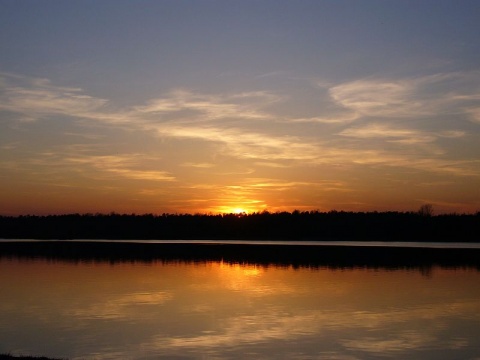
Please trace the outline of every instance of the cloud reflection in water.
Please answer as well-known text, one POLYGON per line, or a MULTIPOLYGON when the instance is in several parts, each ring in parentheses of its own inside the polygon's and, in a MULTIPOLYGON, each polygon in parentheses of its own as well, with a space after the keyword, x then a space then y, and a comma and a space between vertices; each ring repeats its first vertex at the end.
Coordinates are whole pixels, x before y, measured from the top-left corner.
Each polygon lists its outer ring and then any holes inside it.
POLYGON ((480 323, 480 273, 475 270, 432 267, 427 275, 415 270, 299 268, 234 264, 223 262, 185 263, 181 262, 125 263, 120 264, 50 262, 43 260, 20 261, 1 259, 0 285, 11 290, 0 295, 2 351, 45 354, 45 342, 51 346, 50 356, 87 359, 178 357, 189 358, 235 358, 246 356, 253 358, 358 359, 375 356, 403 359, 433 359, 439 356, 469 358, 480 345, 477 333, 472 332, 480 323))

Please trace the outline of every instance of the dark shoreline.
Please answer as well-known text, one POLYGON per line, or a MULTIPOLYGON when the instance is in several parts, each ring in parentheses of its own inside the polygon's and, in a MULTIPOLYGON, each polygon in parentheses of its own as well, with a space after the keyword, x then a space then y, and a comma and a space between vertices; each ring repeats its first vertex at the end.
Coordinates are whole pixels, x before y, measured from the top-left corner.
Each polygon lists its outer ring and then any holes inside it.
POLYGON ((262 265, 303 267, 354 268, 358 267, 396 269, 401 268, 426 269, 436 266, 457 268, 466 267, 480 269, 480 249, 445 248, 361 246, 337 246, 333 245, 317 246, 285 245, 264 245, 259 241, 257 245, 200 243, 194 244, 184 243, 112 242, 66 241, 38 241, 0 242, 0 258, 35 259, 45 259, 53 261, 80 262, 107 262, 111 263, 134 262, 192 262, 197 263, 213 261, 262 265))
POLYGON ((67 359, 62 359, 52 358, 41 356, 24 356, 20 355, 16 356, 17 355, 4 354, 0 354, 0 360, 65 360, 67 359))
POLYGON ((124 214, 79 214, 40 216, 20 216, 14 217, 0 216, 0 239, 143 239, 169 240, 174 239, 199 240, 338 240, 400 241, 447 242, 451 241, 478 242, 480 231, 480 212, 476 214, 424 215, 412 212, 342 212, 333 211, 325 213, 315 211, 295 212, 209 215, 195 214, 130 215, 124 214))

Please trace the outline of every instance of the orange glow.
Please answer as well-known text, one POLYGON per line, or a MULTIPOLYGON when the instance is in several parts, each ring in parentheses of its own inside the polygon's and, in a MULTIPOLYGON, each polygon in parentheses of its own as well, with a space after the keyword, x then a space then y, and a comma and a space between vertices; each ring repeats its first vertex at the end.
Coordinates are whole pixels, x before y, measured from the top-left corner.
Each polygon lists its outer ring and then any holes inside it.
POLYGON ((240 214, 245 213, 247 212, 243 209, 241 208, 234 208, 232 212, 236 214, 240 214))
POLYGON ((222 262, 218 264, 218 273, 221 282, 226 288, 237 291, 241 290, 243 291, 255 289, 259 287, 260 278, 264 271, 261 267, 255 265, 251 265, 229 264, 222 262))
POLYGON ((215 213, 226 214, 234 214, 238 215, 247 214, 253 213, 258 211, 257 209, 253 207, 243 206, 228 206, 224 205, 226 206, 218 206, 213 209, 214 214, 215 213))

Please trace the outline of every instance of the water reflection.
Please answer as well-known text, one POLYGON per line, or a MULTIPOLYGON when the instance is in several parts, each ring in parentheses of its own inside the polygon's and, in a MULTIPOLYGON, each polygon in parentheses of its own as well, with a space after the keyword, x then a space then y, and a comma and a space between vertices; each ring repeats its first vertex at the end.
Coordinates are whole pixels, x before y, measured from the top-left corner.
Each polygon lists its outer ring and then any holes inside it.
POLYGON ((0 352, 38 354, 75 359, 162 358, 241 358, 362 359, 375 357, 405 359, 466 359, 478 356, 480 320, 480 273, 474 268, 429 267, 428 277, 417 269, 408 269, 300 267, 233 263, 222 261, 185 262, 179 261, 124 262, 112 263, 105 261, 80 263, 39 259, 1 258, 0 263, 0 289, 0 308, 0 352))
POLYGON ((173 242, 165 243, 150 242, 98 241, 0 241, 0 257, 29 259, 42 258, 54 261, 63 260, 74 262, 102 262, 107 261, 111 263, 154 262, 186 262, 201 263, 219 261, 230 263, 283 266, 297 268, 305 267, 318 268, 325 267, 337 269, 361 267, 387 269, 419 269, 427 274, 432 266, 451 267, 473 267, 480 271, 480 247, 466 248, 439 247, 435 245, 429 248, 429 243, 423 243, 425 247, 403 247, 346 245, 309 246, 302 242, 298 245, 274 245, 260 241, 253 242, 257 245, 243 244, 235 241, 196 243, 173 242))

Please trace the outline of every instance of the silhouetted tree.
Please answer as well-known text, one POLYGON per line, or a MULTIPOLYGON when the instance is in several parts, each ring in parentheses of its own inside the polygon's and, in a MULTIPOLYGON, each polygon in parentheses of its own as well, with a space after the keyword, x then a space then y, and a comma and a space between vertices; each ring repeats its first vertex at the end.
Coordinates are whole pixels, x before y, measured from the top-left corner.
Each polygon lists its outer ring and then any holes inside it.
POLYGON ((433 205, 431 204, 425 204, 421 205, 418 211, 418 214, 422 216, 428 217, 432 216, 434 212, 433 205))

